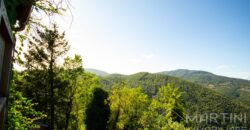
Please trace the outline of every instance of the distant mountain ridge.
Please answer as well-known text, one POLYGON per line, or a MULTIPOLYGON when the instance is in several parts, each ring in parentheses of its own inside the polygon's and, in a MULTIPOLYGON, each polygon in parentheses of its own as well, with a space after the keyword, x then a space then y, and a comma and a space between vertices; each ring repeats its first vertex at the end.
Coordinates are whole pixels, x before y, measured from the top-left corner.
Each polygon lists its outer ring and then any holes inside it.
POLYGON ((235 98, 239 99, 242 101, 246 101, 250 102, 250 81, 248 80, 233 78, 222 76, 216 75, 212 73, 204 71, 187 70, 183 69, 177 69, 179 70, 169 71, 164 71, 159 73, 162 74, 180 78, 185 80, 199 84, 211 89, 212 89, 224 95, 235 98))
POLYGON ((104 71, 99 70, 90 68, 86 68, 85 71, 88 72, 95 74, 99 76, 106 76, 110 74, 104 71))
MULTIPOLYGON (((248 80, 233 78, 222 76, 216 75, 212 73, 204 71, 198 70, 197 70, 177 69, 179 70, 167 71, 163 71, 156 74, 160 74, 167 75, 175 77, 191 82, 199 84, 205 87, 209 88, 222 94, 226 96, 234 98, 244 102, 245 101, 250 102, 250 81, 248 80)), ((106 72, 100 70, 94 69, 86 69, 87 72, 90 72, 102 77, 107 77, 105 76, 111 77, 115 76, 117 77, 121 77, 126 75, 118 74, 110 74, 106 72)))

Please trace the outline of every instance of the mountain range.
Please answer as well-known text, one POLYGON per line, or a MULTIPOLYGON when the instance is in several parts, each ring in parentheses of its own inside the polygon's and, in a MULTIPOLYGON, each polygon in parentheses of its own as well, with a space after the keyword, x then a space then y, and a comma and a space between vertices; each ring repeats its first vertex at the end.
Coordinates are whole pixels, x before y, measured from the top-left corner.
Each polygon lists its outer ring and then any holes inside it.
MULTIPOLYGON (((222 76, 216 75, 212 73, 204 71, 191 70, 183 69, 177 69, 179 70, 167 71, 163 71, 155 74, 165 75, 179 78, 182 80, 188 81, 202 86, 210 89, 230 98, 236 99, 242 102, 246 102, 250 103, 250 81, 248 80, 233 78, 222 76)), ((100 70, 94 69, 86 69, 87 72, 90 72, 102 77, 115 77, 124 76, 126 75, 118 74, 110 74, 106 72, 100 70)))
MULTIPOLYGON (((233 78, 222 76, 216 75, 212 73, 204 71, 189 70, 183 69, 176 70, 172 71, 165 71, 157 73, 152 73, 142 72, 130 75, 114 74, 110 74, 106 72, 94 69, 85 69, 85 71, 96 74, 100 77, 100 87, 108 91, 112 89, 112 86, 119 84, 132 88, 136 87, 140 87, 144 93, 148 95, 149 98, 153 98, 157 95, 159 88, 167 84, 172 84, 179 89, 182 94, 181 98, 187 115, 191 115, 211 113, 218 113, 216 114, 225 113, 234 113, 239 114, 246 113, 246 120, 250 120, 250 102, 250 81, 246 80, 233 78)), ((199 127, 208 127, 216 125, 226 129, 230 125, 235 126, 233 125, 245 126, 250 127, 250 122, 245 123, 241 122, 230 122, 230 118, 226 118, 226 123, 221 121, 216 124, 212 124, 204 122, 198 122, 199 127)), ((197 126, 197 122, 192 123, 187 123, 191 126, 188 127, 193 127, 197 126)), ((224 117, 220 117, 220 120, 224 120, 224 117)))

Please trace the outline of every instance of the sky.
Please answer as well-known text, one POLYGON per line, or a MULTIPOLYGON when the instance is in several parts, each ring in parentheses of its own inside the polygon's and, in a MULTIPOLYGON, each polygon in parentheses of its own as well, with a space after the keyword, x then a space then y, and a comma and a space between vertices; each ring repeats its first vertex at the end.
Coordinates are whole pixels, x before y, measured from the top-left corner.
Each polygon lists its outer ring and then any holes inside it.
POLYGON ((220 75, 239 78, 250 79, 250 0, 71 0, 71 13, 66 11, 65 16, 61 17, 57 20, 61 30, 65 30, 67 38, 71 46, 70 55, 78 54, 82 56, 83 60, 83 64, 85 68, 93 68, 112 73, 131 74, 142 71, 151 72, 156 72, 180 69, 202 70, 211 72, 220 75))

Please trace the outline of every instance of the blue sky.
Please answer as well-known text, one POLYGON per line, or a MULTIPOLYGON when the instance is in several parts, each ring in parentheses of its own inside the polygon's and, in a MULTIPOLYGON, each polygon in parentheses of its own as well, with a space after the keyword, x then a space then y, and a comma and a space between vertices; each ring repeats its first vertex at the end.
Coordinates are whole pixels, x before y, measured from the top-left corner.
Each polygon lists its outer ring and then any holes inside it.
POLYGON ((94 68, 113 73, 117 73, 130 74, 142 71, 155 72, 178 69, 184 69, 203 70, 212 72, 216 74, 234 77, 250 79, 250 0, 72 0, 72 16, 68 13, 63 17, 58 19, 60 25, 62 30, 67 30, 66 34, 71 46, 70 55, 79 54, 83 57, 85 68, 94 68), (72 25, 70 23, 73 17, 72 25))

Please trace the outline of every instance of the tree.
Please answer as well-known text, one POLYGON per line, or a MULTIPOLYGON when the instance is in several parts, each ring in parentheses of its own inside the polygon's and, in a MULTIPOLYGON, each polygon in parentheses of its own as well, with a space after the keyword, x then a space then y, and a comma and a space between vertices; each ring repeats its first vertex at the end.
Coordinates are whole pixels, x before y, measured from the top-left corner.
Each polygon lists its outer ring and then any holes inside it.
MULTIPOLYGON (((87 106, 90 102, 93 96, 93 90, 97 87, 99 78, 92 74, 84 72, 81 66, 82 62, 80 57, 76 55, 74 58, 68 58, 70 57, 65 58, 65 62, 64 66, 55 69, 56 74, 54 86, 55 87, 54 91, 55 93, 54 98, 55 102, 55 129, 64 129, 77 130, 85 128, 84 120, 86 116, 85 112, 87 108, 87 106)), ((45 90, 49 88, 48 81, 49 80, 45 78, 49 76, 48 75, 47 71, 40 69, 34 69, 30 70, 26 70, 20 73, 22 80, 18 80, 18 85, 17 89, 25 94, 24 95, 38 104, 34 106, 35 110, 39 110, 45 112, 50 117, 50 112, 48 108, 50 106, 49 99, 49 91, 45 90)), ((44 123, 49 122, 50 118, 45 118, 45 119, 38 121, 43 121, 44 123)))
POLYGON ((138 129, 142 127, 142 126, 139 121, 146 107, 147 107, 148 101, 147 95, 141 92, 141 88, 129 88, 122 84, 123 85, 120 85, 114 86, 111 92, 109 99, 111 111, 111 115, 109 123, 110 123, 110 129, 138 129))
POLYGON ((23 96, 22 92, 21 92, 17 90, 18 82, 23 78, 19 76, 17 72, 14 72, 13 75, 13 79, 11 83, 9 101, 8 122, 8 129, 11 130, 27 130, 29 129, 39 127, 33 124, 47 116, 40 112, 35 110, 34 107, 34 106, 38 105, 34 103, 29 99, 23 96))
POLYGON ((110 110, 108 102, 107 103, 108 94, 106 91, 100 88, 95 88, 93 91, 93 96, 90 103, 88 105, 86 111, 86 117, 85 122, 87 130, 104 130, 108 129, 108 123, 110 112, 110 110))
POLYGON ((57 97, 58 107, 58 111, 62 111, 57 113, 59 113, 59 116, 61 113, 65 113, 65 117, 60 116, 62 123, 60 123, 65 125, 59 125, 62 127, 67 130, 69 127, 70 120, 72 119, 72 115, 71 113, 73 108, 73 104, 75 99, 74 97, 77 92, 77 88, 82 86, 79 85, 79 80, 81 80, 79 77, 84 74, 84 70, 82 66, 82 60, 80 56, 79 55, 75 55, 74 58, 66 57, 64 60, 62 71, 60 72, 59 76, 61 80, 61 82, 65 82, 66 84, 67 85, 62 85, 57 91, 57 97))
POLYGON ((75 55, 73 59, 69 58, 71 57, 66 57, 64 60, 64 65, 63 63, 66 73, 66 77, 70 80, 69 83, 69 84, 66 89, 67 97, 68 101, 67 99, 66 117, 65 129, 67 130, 69 126, 69 123, 72 109, 73 105, 74 96, 76 93, 77 88, 78 76, 84 72, 83 69, 82 63, 82 59, 81 59, 80 55, 75 55))
POLYGON ((141 119, 142 124, 144 124, 144 128, 151 129, 159 129, 163 130, 168 129, 172 129, 177 130, 182 129, 186 129, 182 123, 181 125, 181 122, 184 117, 184 109, 182 105, 180 100, 181 94, 178 90, 179 89, 172 87, 174 86, 169 84, 165 86, 163 86, 160 88, 156 98, 152 99, 147 111, 145 111, 141 119))
POLYGON ((90 73, 84 72, 86 73, 84 73, 78 77, 77 82, 78 80, 77 85, 76 92, 74 96, 73 105, 71 115, 72 115, 72 119, 70 122, 70 129, 74 129, 76 130, 81 129, 79 130, 86 129, 85 119, 87 118, 86 111, 86 110, 88 106, 91 102, 93 98, 94 95, 93 92, 98 85, 99 83, 99 78, 96 76, 90 73))
POLYGON ((54 129, 55 113, 55 105, 54 92, 55 86, 54 86, 56 74, 55 72, 56 68, 56 60, 67 52, 69 48, 68 42, 64 39, 65 33, 60 34, 57 29, 57 25, 54 25, 52 29, 38 30, 38 37, 33 37, 33 40, 31 40, 29 45, 29 49, 27 53, 25 53, 25 57, 26 61, 24 62, 24 66, 29 70, 27 71, 34 70, 42 70, 47 71, 47 74, 42 78, 47 79, 48 93, 47 95, 47 91, 44 95, 47 96, 49 95, 48 102, 49 100, 50 110, 50 121, 50 125, 51 129, 54 129))

